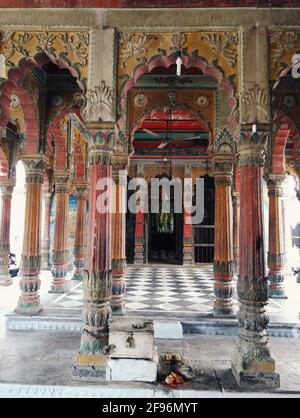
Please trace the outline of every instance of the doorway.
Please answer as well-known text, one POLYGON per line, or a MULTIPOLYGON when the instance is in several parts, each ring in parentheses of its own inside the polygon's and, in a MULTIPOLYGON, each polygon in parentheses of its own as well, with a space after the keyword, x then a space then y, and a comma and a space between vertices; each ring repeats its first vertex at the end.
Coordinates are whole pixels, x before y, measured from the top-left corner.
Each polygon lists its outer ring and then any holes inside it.
MULTIPOLYGON (((153 203, 155 203, 158 209, 157 213, 150 212, 148 216, 148 221, 146 227, 146 234, 147 232, 146 240, 148 247, 146 252, 148 256, 148 261, 155 263, 180 264, 182 263, 183 242, 183 217, 182 213, 175 213, 174 206, 174 188, 171 187, 169 195, 166 195, 164 190, 160 186, 159 195, 150 197, 149 207, 152 207, 153 203), (152 201, 157 200, 156 203, 152 201)), ((160 180, 164 178, 171 180, 165 173, 164 175, 156 177, 160 180)))

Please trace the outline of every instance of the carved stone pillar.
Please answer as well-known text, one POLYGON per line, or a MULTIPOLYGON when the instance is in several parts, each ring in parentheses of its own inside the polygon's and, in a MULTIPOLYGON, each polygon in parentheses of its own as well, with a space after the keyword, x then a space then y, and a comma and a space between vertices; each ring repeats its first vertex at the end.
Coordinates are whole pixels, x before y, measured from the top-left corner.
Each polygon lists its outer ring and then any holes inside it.
POLYGON ((7 286, 11 284, 12 280, 8 270, 9 263, 10 243, 10 234, 11 212, 11 201, 13 189, 15 184, 15 180, 9 180, 0 183, 0 286, 7 286))
POLYGON ((89 218, 85 273, 83 288, 85 304, 84 313, 84 320, 80 350, 76 361, 75 374, 79 376, 90 375, 106 379, 108 371, 108 356, 107 358, 109 324, 111 313, 110 301, 112 289, 111 248, 111 216, 109 208, 111 207, 111 188, 109 182, 111 178, 111 159, 112 153, 109 147, 102 144, 110 137, 103 133, 97 135, 89 151, 89 158, 90 164, 89 218), (104 199, 107 204, 102 205, 104 199))
POLYGON ((214 261, 213 265, 214 273, 214 290, 215 294, 214 315, 223 317, 234 316, 232 304, 232 296, 233 292, 232 283, 234 271, 233 251, 232 208, 231 193, 232 179, 233 161, 223 161, 215 154, 214 168, 215 182, 215 240, 214 261))
POLYGON ((244 132, 241 135, 239 150, 239 164, 241 176, 240 201, 240 268, 237 288, 239 300, 241 304, 237 316, 240 327, 240 335, 232 362, 232 370, 239 385, 244 388, 258 389, 275 388, 279 386, 279 375, 275 373, 275 363, 270 354, 266 332, 267 326, 269 321, 266 312, 266 307, 268 299, 268 282, 265 276, 265 267, 263 229, 263 199, 262 180, 264 163, 265 141, 266 136, 261 134, 252 134, 244 132))
POLYGON ((38 314, 42 309, 38 292, 40 285, 40 279, 39 277, 41 265, 41 231, 42 209, 42 186, 44 179, 45 162, 42 156, 34 156, 23 160, 26 172, 26 200, 24 230, 23 248, 21 260, 21 275, 22 277, 20 281, 21 295, 15 312, 18 313, 31 315, 38 314))
POLYGON ((68 268, 67 269, 68 255, 68 228, 69 206, 69 188, 70 186, 68 173, 62 173, 55 176, 55 194, 56 198, 55 215, 55 222, 53 243, 52 256, 52 281, 49 293, 63 293, 66 291, 65 284, 66 277, 68 268))
POLYGON ((86 246, 85 221, 86 217, 87 199, 87 185, 77 185, 76 188, 77 205, 76 222, 75 240, 74 249, 74 263, 75 269, 73 277, 73 280, 82 280, 83 276, 85 263, 84 264, 86 246))
POLYGON ((269 241, 268 262, 269 274, 268 272, 269 286, 269 298, 286 298, 284 287, 284 253, 283 230, 282 210, 281 199, 283 195, 283 191, 282 184, 285 178, 285 175, 269 175, 267 180, 269 201, 269 241))
POLYGON ((43 195, 44 207, 45 211, 44 212, 44 224, 43 228, 42 249, 42 269, 45 270, 50 270, 51 268, 50 257, 50 223, 51 201, 51 195, 47 190, 43 195))
POLYGON ((240 223, 240 193, 238 192, 233 192, 232 196, 233 210, 233 247, 234 265, 234 269, 236 274, 238 274, 239 268, 239 259, 240 247, 239 243, 240 223))
POLYGON ((127 178, 127 170, 120 170, 120 164, 113 168, 113 179, 115 183, 115 213, 112 214, 112 272, 113 278, 112 289, 111 306, 113 315, 125 315, 125 299, 124 301, 125 290, 126 254, 126 200, 127 192, 126 194, 127 178))

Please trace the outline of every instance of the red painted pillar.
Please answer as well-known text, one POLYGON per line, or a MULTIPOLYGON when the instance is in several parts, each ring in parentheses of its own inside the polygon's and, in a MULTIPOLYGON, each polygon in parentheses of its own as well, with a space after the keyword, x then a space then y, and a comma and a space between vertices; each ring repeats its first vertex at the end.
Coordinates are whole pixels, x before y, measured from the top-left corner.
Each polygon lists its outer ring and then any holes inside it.
POLYGON ((87 231, 88 238, 87 242, 85 274, 83 282, 83 290, 85 303, 84 312, 84 321, 80 349, 76 362, 75 373, 80 376, 86 376, 90 375, 106 379, 108 371, 108 356, 107 358, 109 324, 111 313, 110 301, 112 289, 111 244, 111 215, 110 211, 111 205, 111 188, 107 187, 106 198, 107 205, 105 211, 101 204, 103 193, 99 181, 105 179, 107 183, 111 177, 111 164, 112 150, 107 142, 111 136, 104 133, 98 133, 90 148, 89 155, 90 166, 89 216, 89 223, 87 231))
POLYGON ((5 181, 1 181, 0 184, 0 286, 7 286, 11 284, 12 280, 8 270, 9 261, 10 245, 10 234, 11 212, 11 201, 13 189, 15 184, 15 180, 9 180, 5 181))
POLYGON ((232 196, 233 210, 233 247, 234 267, 235 273, 239 274, 238 273, 239 269, 239 259, 240 247, 239 243, 240 223, 240 193, 238 192, 233 192, 232 196))
POLYGON ((118 164, 113 167, 113 178, 115 185, 115 213, 112 214, 112 268, 113 280, 112 289, 111 306, 113 315, 118 315, 120 316, 125 315, 125 302, 124 298, 125 294, 125 283, 126 261, 126 202, 127 170, 124 170, 124 166, 118 164))
POLYGON ((282 209, 281 200, 282 202, 283 191, 282 184, 285 178, 285 175, 272 175, 270 174, 267 179, 269 202, 269 241, 268 262, 269 274, 268 272, 269 286, 269 297, 274 298, 285 299, 286 297, 284 286, 284 275, 285 255, 284 250, 282 209))
POLYGON ((55 175, 55 194, 56 198, 55 215, 55 221, 52 256, 52 281, 49 293, 63 293, 66 291, 65 284, 67 272, 68 252, 68 234, 69 200, 69 173, 61 173, 55 175))
POLYGON ((77 205, 76 222, 75 238, 74 251, 74 263, 75 269, 73 277, 73 280, 82 280, 84 271, 84 264, 86 245, 85 221, 86 217, 87 201, 87 185, 77 185, 76 188, 77 205))
POLYGON ((232 283, 234 271, 233 270, 233 239, 232 216, 232 206, 231 195, 232 177, 233 161, 220 162, 215 160, 215 234, 214 267, 214 291, 215 295, 214 312, 214 316, 229 317, 234 316, 232 301, 232 296, 233 292, 232 283))
POLYGON ((193 226, 191 223, 191 218, 192 214, 191 209, 190 209, 186 206, 184 209, 184 214, 183 235, 183 265, 192 265, 194 261, 193 252, 193 226))
POLYGON ((240 185, 240 265, 238 283, 237 287, 240 306, 237 316, 240 327, 240 334, 232 363, 232 370, 239 385, 243 388, 260 389, 275 388, 279 386, 279 377, 275 372, 275 363, 270 354, 266 332, 269 320, 266 311, 268 300, 268 283, 265 274, 264 242, 263 229, 263 194, 262 183, 264 164, 265 145, 266 135, 259 133, 251 134, 247 132, 242 132, 239 148, 240 185))
POLYGON ((142 209, 138 207, 136 215, 135 230, 135 243, 134 254, 135 252, 134 260, 134 264, 139 265, 140 265, 144 264, 145 256, 144 251, 145 245, 144 224, 145 219, 145 215, 142 209))
POLYGON ((50 270, 51 268, 50 257, 50 223, 51 201, 51 193, 47 190, 43 192, 44 210, 44 223, 43 227, 42 250, 42 269, 45 270, 50 270))
POLYGON ((45 159, 40 155, 26 158, 23 160, 26 172, 26 195, 25 222, 22 257, 21 260, 21 272, 22 278, 20 281, 21 295, 19 299, 18 305, 14 312, 18 313, 33 315, 39 313, 42 309, 38 292, 40 285, 40 279, 39 277, 41 265, 41 231, 42 209, 42 186, 44 179, 45 159))

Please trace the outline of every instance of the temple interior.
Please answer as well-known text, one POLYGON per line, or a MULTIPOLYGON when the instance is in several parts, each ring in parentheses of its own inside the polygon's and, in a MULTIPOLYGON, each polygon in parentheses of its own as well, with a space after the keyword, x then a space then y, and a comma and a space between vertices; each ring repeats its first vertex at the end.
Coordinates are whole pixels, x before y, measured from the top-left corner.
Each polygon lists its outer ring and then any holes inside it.
POLYGON ((300 394, 300 133, 300 1, 175 1, 131 0, 72 2, 0 1, 0 396, 22 397, 23 390, 53 390, 52 395, 64 397, 67 389, 83 396, 121 396, 125 387, 133 397, 158 395, 168 388, 170 396, 200 396, 241 393, 300 394), (119 382, 111 391, 103 382, 119 382))

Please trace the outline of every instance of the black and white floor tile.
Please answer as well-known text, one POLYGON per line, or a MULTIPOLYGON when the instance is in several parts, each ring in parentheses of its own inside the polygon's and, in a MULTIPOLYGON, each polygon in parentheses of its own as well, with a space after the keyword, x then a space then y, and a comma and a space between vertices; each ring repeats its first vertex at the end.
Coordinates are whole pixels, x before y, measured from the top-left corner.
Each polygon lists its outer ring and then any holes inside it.
MULTIPOLYGON (((212 313, 214 298, 212 265, 204 265, 193 267, 148 265, 150 266, 132 267, 128 267, 126 275, 126 310, 137 314, 144 314, 151 315, 151 313, 162 316, 167 313, 175 315, 179 317, 186 314, 190 316, 204 315, 208 315, 212 313)), ((291 321, 297 321, 300 309, 300 302, 295 304, 291 298, 287 300, 269 300, 268 312, 272 320, 278 322, 286 321, 289 317, 291 321)), ((78 283, 67 293, 60 296, 50 303, 52 308, 62 308, 72 310, 82 309, 83 305, 82 294, 82 284, 78 283)), ((235 312, 238 308, 238 303, 236 293, 234 291, 234 306, 235 312)), ((298 293, 297 300, 300 300, 300 285, 296 285, 295 289, 298 293)))

